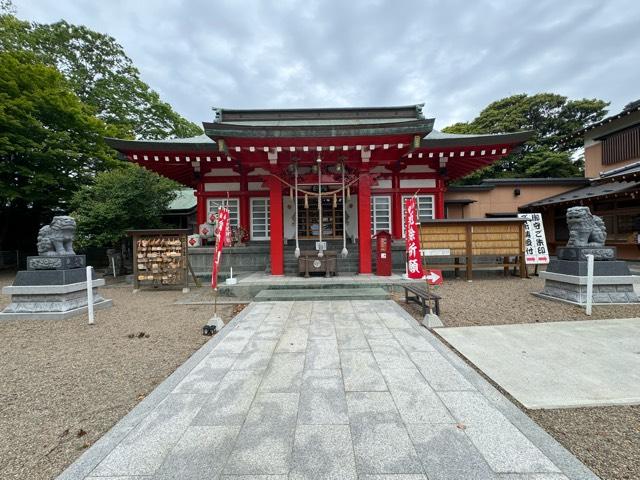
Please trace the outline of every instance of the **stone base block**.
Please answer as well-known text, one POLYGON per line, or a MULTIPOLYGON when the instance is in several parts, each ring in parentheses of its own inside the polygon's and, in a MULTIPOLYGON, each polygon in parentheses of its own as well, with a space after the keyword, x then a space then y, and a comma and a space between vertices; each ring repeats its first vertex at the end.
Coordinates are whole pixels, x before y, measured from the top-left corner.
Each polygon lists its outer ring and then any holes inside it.
POLYGON ((601 247, 591 247, 588 246, 584 247, 563 247, 557 248, 556 254, 558 259, 562 260, 581 261, 586 261, 589 254, 593 255, 595 261, 606 261, 615 260, 617 256, 616 247, 603 246, 601 247))
MULTIPOLYGON (((640 299, 634 290, 634 283, 638 283, 639 277, 627 276, 625 277, 614 277, 594 279, 593 292, 593 304, 619 304, 640 303, 640 299)), ((545 280, 545 284, 543 290, 538 295, 542 297, 563 301, 584 306, 587 300, 587 293, 586 276, 552 275, 541 275, 545 280)))
MULTIPOLYGON (((587 260, 579 261, 552 259, 548 265, 546 271, 552 273, 556 273, 568 275, 587 276, 587 260)), ((594 276, 626 276, 630 275, 630 271, 626 262, 617 260, 603 261, 596 260, 594 263, 594 276)))
MULTIPOLYGON (((0 314, 0 319, 20 318, 37 319, 44 319, 67 318, 71 316, 82 314, 87 308, 87 282, 79 282, 70 284, 54 285, 11 285, 3 288, 3 293, 11 295, 11 302, 0 314)), ((97 287, 104 285, 104 279, 92 280, 94 308, 105 308, 112 305, 112 301, 102 297, 97 287)))
POLYGON ((27 256, 27 270, 62 270, 82 268, 86 267, 86 255, 53 255, 49 256, 27 256))
MULTIPOLYGON (((46 270, 35 270, 19 271, 17 274, 13 284, 15 286, 42 286, 65 285, 86 282, 86 270, 81 267, 76 269, 46 270)), ((92 278, 96 278, 94 270, 92 278)))

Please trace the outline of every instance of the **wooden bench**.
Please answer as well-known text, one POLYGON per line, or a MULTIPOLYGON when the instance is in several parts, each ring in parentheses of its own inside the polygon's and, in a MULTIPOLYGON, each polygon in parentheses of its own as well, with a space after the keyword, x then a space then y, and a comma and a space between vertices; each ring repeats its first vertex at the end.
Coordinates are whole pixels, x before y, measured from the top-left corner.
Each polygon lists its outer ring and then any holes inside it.
POLYGON ((425 315, 429 309, 429 300, 435 304, 435 314, 440 315, 440 306, 439 304, 441 297, 431 292, 427 292, 425 288, 415 285, 409 285, 401 284, 405 291, 405 299, 406 303, 412 302, 416 303, 422 307, 422 314, 425 315))

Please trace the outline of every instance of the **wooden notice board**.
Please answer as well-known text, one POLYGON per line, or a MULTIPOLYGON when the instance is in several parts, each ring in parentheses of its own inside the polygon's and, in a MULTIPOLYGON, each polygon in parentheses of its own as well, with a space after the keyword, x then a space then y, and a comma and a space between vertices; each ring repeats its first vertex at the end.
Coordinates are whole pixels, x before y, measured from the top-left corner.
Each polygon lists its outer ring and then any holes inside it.
MULTIPOLYGON (((507 218, 483 219, 445 219, 421 221, 420 228, 421 249, 435 250, 440 249, 449 250, 450 254, 446 257, 437 257, 451 260, 455 263, 434 263, 433 266, 439 268, 453 268, 457 273, 460 268, 465 268, 468 281, 472 278, 472 269, 493 268, 497 265, 503 265, 506 274, 510 266, 518 266, 521 278, 527 276, 526 267, 524 260, 524 220, 517 218, 507 218), (474 257, 497 257, 501 263, 474 262, 474 257), (464 258, 464 265, 460 262, 464 258)), ((430 257, 426 257, 426 261, 429 266, 430 257)))
POLYGON ((138 289, 141 285, 156 286, 180 286, 188 289, 188 271, 189 265, 188 258, 187 237, 191 233, 191 229, 147 229, 145 230, 130 230, 126 233, 133 237, 133 276, 134 288, 138 289))

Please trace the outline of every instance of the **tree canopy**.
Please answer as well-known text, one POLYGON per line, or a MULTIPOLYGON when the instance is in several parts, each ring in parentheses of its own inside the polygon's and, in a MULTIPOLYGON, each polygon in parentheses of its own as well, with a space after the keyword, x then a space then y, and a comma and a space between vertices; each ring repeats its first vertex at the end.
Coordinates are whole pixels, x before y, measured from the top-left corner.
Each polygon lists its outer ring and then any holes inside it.
POLYGON ((82 247, 92 246, 97 247, 108 247, 117 246, 124 237, 126 229, 162 228, 162 215, 176 195, 177 183, 134 164, 127 164, 122 168, 97 174, 94 184, 82 187, 74 196, 71 202, 72 211, 71 215, 77 220, 78 244, 82 247))
POLYGON ((600 120, 605 116, 608 103, 597 99, 587 99, 571 100, 564 96, 550 93, 541 93, 533 95, 518 94, 490 103, 473 121, 457 123, 443 129, 446 133, 475 134, 513 132, 524 130, 531 130, 535 133, 519 152, 512 153, 500 161, 463 179, 462 183, 476 183, 484 178, 517 177, 557 177, 576 176, 581 174, 581 161, 573 158, 582 144, 582 138, 572 136, 574 132, 592 123, 600 120))
POLYGON ((0 14, 0 51, 27 51, 33 53, 43 63, 56 67, 66 78, 74 91, 82 101, 94 107, 97 117, 113 127, 116 136, 155 139, 196 136, 203 132, 200 127, 182 117, 140 78, 140 73, 122 47, 113 37, 92 30, 84 26, 70 24, 63 20, 50 24, 22 21, 10 13, 0 14))

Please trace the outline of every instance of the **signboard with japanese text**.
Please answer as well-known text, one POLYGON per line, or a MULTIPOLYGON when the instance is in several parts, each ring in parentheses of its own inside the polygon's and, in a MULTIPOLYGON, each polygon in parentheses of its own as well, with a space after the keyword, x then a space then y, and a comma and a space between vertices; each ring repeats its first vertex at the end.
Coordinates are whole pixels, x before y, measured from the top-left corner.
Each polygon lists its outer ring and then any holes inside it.
POLYGON ((406 225, 405 240, 406 238, 407 268, 407 272, 408 278, 415 279, 422 279, 424 276, 421 259, 420 250, 419 227, 417 216, 417 203, 415 197, 405 199, 406 225))
POLYGON ((212 268, 212 274, 211 285, 213 289, 217 289, 217 278, 223 245, 225 242, 229 228, 229 210, 221 206, 218 211, 216 233, 216 242, 212 268))
POLYGON ((518 218, 527 219, 524 225, 525 229, 525 260, 526 264, 549 264, 549 254, 541 214, 537 213, 528 213, 524 214, 518 214, 518 218))

